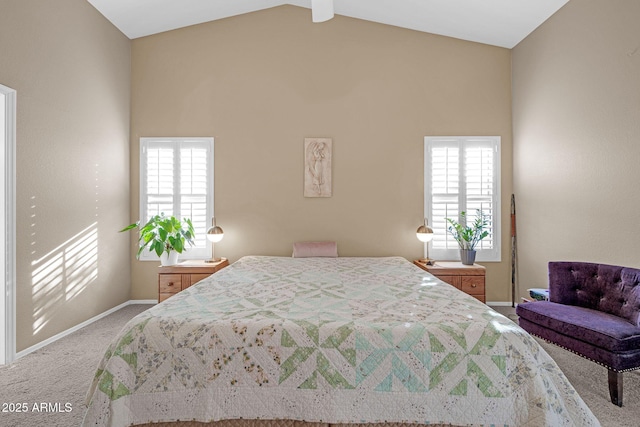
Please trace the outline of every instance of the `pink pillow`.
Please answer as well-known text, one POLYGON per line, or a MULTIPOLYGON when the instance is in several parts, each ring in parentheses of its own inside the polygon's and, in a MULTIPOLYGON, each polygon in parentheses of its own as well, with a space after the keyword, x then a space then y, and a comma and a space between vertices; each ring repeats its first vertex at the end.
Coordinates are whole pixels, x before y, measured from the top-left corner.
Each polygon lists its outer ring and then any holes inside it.
POLYGON ((304 257, 338 257, 337 246, 337 242, 295 242, 293 245, 293 257, 303 258, 304 257))

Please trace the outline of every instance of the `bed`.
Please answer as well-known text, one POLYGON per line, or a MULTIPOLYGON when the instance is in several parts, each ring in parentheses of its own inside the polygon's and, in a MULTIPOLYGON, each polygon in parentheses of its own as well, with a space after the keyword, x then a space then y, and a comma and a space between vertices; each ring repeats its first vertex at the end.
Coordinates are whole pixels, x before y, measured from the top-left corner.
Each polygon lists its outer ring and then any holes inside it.
POLYGON ((270 426, 323 426, 345 424, 407 425, 598 426, 598 422, 555 363, 528 333, 485 305, 399 257, 371 258, 298 258, 249 256, 133 318, 110 344, 87 395, 88 406, 83 426, 122 426, 161 423, 196 425, 203 421, 221 427, 270 426))

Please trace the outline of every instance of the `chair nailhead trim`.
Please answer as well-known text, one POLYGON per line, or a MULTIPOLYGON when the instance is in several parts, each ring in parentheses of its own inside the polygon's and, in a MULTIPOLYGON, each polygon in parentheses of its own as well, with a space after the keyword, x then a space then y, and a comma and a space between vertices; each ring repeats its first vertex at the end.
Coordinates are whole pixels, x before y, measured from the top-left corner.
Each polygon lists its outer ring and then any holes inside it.
POLYGON ((549 343, 573 353, 581 357, 591 361, 615 372, 626 372, 640 369, 640 366, 634 368, 630 368, 622 370, 618 370, 598 361, 594 360, 575 351, 571 349, 565 347, 554 342, 550 341, 543 337, 536 334, 530 333, 530 334, 535 336, 549 343))

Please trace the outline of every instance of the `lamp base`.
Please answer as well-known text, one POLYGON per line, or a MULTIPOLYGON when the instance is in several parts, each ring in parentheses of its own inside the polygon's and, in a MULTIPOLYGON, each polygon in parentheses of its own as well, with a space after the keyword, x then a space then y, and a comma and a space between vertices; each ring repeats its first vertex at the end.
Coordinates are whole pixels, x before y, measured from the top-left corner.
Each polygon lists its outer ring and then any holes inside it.
POLYGON ((424 259, 419 259, 418 261, 425 264, 426 265, 433 265, 434 262, 435 261, 429 258, 422 258, 424 259))
POLYGON ((211 259, 206 260, 203 262, 208 263, 216 263, 222 261, 222 258, 213 258, 211 259))

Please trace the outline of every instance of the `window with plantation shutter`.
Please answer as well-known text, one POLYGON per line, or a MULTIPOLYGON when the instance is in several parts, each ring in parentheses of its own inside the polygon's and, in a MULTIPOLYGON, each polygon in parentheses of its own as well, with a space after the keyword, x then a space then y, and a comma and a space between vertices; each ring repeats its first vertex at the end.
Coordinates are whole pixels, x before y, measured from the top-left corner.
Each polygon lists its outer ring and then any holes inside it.
POLYGON ((459 246, 448 231, 447 217, 460 222, 460 212, 466 212, 467 221, 471 222, 475 219, 477 210, 481 210, 486 215, 489 225, 488 229, 489 235, 476 246, 477 254, 476 261, 501 261, 500 239, 500 137, 425 137, 425 169, 424 173, 425 215, 434 231, 434 235, 429 254, 431 258, 442 260, 459 260, 459 246))
MULTIPOLYGON (((213 215, 213 154, 214 142, 213 138, 140 138, 140 215, 142 224, 153 216, 162 213, 175 216, 181 220, 185 218, 191 219, 195 232, 195 245, 191 247, 187 245, 187 250, 180 255, 180 259, 203 259, 209 257, 211 252, 210 245, 206 238, 206 233, 213 215)), ((157 260, 155 253, 145 251, 139 259, 145 260, 157 260)))

